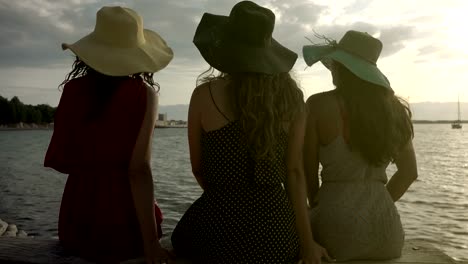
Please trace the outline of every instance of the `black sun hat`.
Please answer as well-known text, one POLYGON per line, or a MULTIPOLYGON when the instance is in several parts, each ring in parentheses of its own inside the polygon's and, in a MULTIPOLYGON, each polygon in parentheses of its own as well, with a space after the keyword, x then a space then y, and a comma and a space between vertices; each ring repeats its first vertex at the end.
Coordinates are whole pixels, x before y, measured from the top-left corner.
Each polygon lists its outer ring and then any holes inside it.
POLYGON ((297 54, 283 46, 272 38, 275 21, 275 16, 273 12, 250 1, 243 1, 236 4, 232 9, 229 16, 224 16, 207 13, 204 14, 197 28, 193 41, 203 57, 211 66, 222 72, 228 73, 239 72, 254 72, 270 74, 289 72, 293 66, 297 58, 297 54))

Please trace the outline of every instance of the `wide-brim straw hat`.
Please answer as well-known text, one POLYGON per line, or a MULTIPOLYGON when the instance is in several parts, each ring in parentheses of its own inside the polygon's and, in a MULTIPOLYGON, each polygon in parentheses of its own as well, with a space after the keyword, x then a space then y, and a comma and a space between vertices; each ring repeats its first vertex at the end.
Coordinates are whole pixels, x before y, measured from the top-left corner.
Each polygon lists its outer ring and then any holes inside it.
POLYGON ((85 63, 93 69, 103 74, 111 76, 126 76, 138 73, 154 73, 166 67, 173 58, 173 52, 160 35, 153 31, 143 28, 143 20, 134 10, 127 8, 116 6, 111 7, 103 7, 97 12, 96 19, 96 23, 94 31, 72 44, 62 43, 62 49, 69 49, 85 63))
POLYGON ((306 64, 310 66, 320 61, 330 70, 331 61, 337 61, 343 65, 355 75, 359 78, 366 81, 392 90, 390 83, 387 78, 379 69, 376 64, 381 52, 383 46, 381 41, 364 32, 351 30, 346 32, 342 39, 338 42, 326 39, 328 43, 325 45, 307 45, 303 47, 303 56, 306 64))
POLYGON ((197 28, 193 41, 203 57, 211 66, 222 72, 228 73, 243 72, 253 72, 271 74, 275 74, 285 72, 289 72, 295 63, 297 58, 297 54, 283 46, 274 39, 272 37, 275 21, 275 16, 273 12, 254 3, 249 1, 243 1, 236 4, 232 9, 229 16, 216 15, 208 13, 204 14, 197 28))

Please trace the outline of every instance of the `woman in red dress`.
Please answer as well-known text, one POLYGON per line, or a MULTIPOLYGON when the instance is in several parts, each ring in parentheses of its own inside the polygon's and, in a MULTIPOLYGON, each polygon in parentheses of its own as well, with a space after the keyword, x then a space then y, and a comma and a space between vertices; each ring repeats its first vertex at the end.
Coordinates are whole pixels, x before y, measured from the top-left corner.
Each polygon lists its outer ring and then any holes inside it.
POLYGON ((104 7, 98 11, 96 25, 94 31, 73 44, 63 44, 62 48, 71 50, 77 56, 72 69, 62 84, 63 92, 55 117, 55 129, 46 156, 44 165, 68 175, 60 209, 59 222, 59 239, 66 250, 75 255, 94 261, 109 263, 145 256, 148 262, 169 261, 170 255, 160 244, 162 215, 154 200, 151 166, 151 146, 153 130, 155 125, 158 100, 157 93, 159 86, 153 80, 153 73, 162 69, 169 63, 174 53, 157 33, 143 28, 141 17, 131 9, 119 7, 104 7))

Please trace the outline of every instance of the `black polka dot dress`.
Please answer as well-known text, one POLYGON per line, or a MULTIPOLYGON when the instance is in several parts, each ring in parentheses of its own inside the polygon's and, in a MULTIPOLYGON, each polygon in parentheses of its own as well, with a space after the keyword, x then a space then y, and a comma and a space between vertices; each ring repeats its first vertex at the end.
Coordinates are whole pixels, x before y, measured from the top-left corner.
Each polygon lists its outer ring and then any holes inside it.
POLYGON ((283 187, 286 180, 285 152, 287 145, 286 134, 282 135, 273 159, 257 161, 251 158, 243 133, 238 122, 234 121, 229 123, 220 129, 202 134, 202 170, 207 187, 202 196, 193 203, 183 216, 173 232, 172 239, 173 246, 177 254, 183 256, 191 258, 195 263, 297 263, 299 255, 299 244, 295 226, 295 218, 292 206, 283 187))

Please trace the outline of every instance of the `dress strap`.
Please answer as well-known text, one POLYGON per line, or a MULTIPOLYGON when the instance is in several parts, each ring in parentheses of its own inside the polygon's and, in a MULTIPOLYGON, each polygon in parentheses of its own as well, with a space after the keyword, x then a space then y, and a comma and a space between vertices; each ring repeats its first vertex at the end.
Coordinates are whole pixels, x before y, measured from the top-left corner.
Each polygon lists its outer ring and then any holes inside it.
POLYGON ((344 140, 348 143, 349 141, 349 119, 347 114, 344 110, 342 105, 339 100, 337 95, 335 95, 335 96, 339 110, 341 119, 341 126, 342 130, 341 132, 344 140))
POLYGON ((212 94, 211 86, 211 82, 209 82, 209 90, 212 101, 214 105, 218 111, 226 120, 230 122, 230 120, 219 108, 216 103, 212 94))

